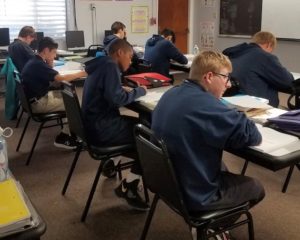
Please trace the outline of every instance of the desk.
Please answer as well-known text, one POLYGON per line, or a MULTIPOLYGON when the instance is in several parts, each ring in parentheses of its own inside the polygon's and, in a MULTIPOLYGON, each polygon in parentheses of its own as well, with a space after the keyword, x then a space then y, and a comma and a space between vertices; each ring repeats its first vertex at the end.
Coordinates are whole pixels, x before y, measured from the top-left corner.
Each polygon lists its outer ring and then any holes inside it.
MULTIPOLYGON (((274 156, 257 151, 249 148, 243 149, 224 149, 233 154, 246 160, 242 172, 243 175, 247 169, 248 162, 252 162, 263 167, 273 171, 277 171, 282 169, 288 167, 290 168, 282 189, 282 193, 286 191, 292 173, 295 166, 300 169, 300 150, 281 156, 274 156)), ((156 92, 156 98, 153 102, 149 102, 149 98, 141 98, 140 97, 140 101, 134 103, 129 105, 128 108, 139 113, 143 116, 147 116, 147 120, 151 119, 151 114, 157 103, 159 99, 157 99, 159 95, 162 96, 164 92, 168 90, 171 87, 166 88, 152 89, 148 93, 156 92)))
POLYGON ((188 62, 187 64, 181 64, 176 62, 172 62, 171 60, 170 67, 171 69, 180 71, 187 72, 187 74, 190 70, 194 56, 193 54, 185 54, 186 58, 187 56, 188 62))

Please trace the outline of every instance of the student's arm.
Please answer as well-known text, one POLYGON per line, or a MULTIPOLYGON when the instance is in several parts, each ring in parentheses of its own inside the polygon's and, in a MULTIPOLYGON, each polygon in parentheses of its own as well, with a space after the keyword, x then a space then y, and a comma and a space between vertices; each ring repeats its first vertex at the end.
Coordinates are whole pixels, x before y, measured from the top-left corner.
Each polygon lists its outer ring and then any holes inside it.
POLYGON ((167 42, 167 46, 168 58, 173 60, 181 64, 186 64, 188 63, 188 59, 175 47, 175 45, 170 42, 167 42))
POLYGON ((222 149, 227 148, 243 148, 249 146, 253 146, 261 144, 262 139, 261 135, 253 122, 248 119, 243 113, 238 112, 234 109, 230 109, 226 106, 222 104, 211 104, 214 105, 206 110, 209 114, 209 120, 206 121, 206 129, 209 129, 209 135, 207 136, 205 138, 208 144, 214 146, 218 145, 218 147, 222 149))
POLYGON ((265 64, 262 65, 262 67, 261 71, 263 71, 264 80, 266 81, 268 85, 272 86, 273 88, 277 90, 285 89, 290 88, 294 79, 292 74, 285 68, 283 67, 276 56, 270 54, 265 60, 265 64))
POLYGON ((54 80, 59 82, 64 81, 72 81, 79 78, 86 77, 87 75, 88 74, 84 71, 80 71, 80 72, 70 74, 62 75, 58 73, 54 78, 54 80))
POLYGON ((106 75, 103 82, 104 96, 107 100, 108 101, 118 106, 123 106, 135 101, 135 99, 146 94, 146 87, 142 86, 135 88, 133 88, 130 92, 130 89, 129 89, 124 90, 121 85, 120 76, 119 71, 113 66, 108 64, 107 68, 106 75))

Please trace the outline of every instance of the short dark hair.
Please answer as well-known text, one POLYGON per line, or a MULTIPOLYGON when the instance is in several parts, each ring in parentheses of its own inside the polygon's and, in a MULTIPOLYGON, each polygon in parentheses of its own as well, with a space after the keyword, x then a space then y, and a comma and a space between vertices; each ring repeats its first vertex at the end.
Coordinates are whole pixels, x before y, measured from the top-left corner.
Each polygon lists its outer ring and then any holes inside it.
POLYGON ((111 30, 113 34, 119 33, 117 32, 121 29, 122 30, 125 30, 123 29, 127 27, 121 22, 118 21, 114 22, 111 26, 111 30))
POLYGON ((166 28, 161 31, 161 35, 163 35, 165 37, 172 36, 172 42, 175 43, 176 41, 176 37, 174 31, 170 29, 166 28))
POLYGON ((51 38, 49 37, 45 37, 41 39, 38 45, 38 51, 39 53, 43 51, 45 48, 49 48, 49 50, 57 49, 58 48, 58 44, 51 38))
POLYGON ((34 28, 31 26, 24 26, 20 31, 18 36, 20 37, 24 37, 31 36, 35 38, 36 36, 36 34, 34 28))
POLYGON ((112 55, 118 51, 120 49, 122 49, 124 51, 133 51, 133 50, 132 46, 125 40, 123 39, 117 39, 115 40, 110 44, 108 52, 108 55, 112 55))

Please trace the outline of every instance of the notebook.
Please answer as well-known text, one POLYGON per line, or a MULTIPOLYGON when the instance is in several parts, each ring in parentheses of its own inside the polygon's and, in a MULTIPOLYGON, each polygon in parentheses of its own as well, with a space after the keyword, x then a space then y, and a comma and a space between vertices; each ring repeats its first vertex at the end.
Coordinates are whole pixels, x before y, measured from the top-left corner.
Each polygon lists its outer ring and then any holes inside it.
POLYGON ((22 228, 27 225, 31 225, 31 214, 27 206, 21 193, 18 188, 16 183, 14 179, 11 178, 5 181, 0 182, 0 235, 6 232, 11 231, 15 229, 22 228))

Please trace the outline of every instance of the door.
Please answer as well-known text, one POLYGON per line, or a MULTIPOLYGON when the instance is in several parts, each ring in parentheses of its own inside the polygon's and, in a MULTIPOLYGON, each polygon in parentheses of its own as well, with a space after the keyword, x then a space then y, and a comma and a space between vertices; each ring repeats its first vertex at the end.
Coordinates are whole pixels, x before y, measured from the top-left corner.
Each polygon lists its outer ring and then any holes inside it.
POLYGON ((177 48, 179 48, 182 53, 187 53, 187 43, 189 30, 188 27, 188 0, 158 0, 158 30, 160 31, 164 29, 164 28, 168 28, 174 31, 176 36, 176 42, 175 44, 177 48))

